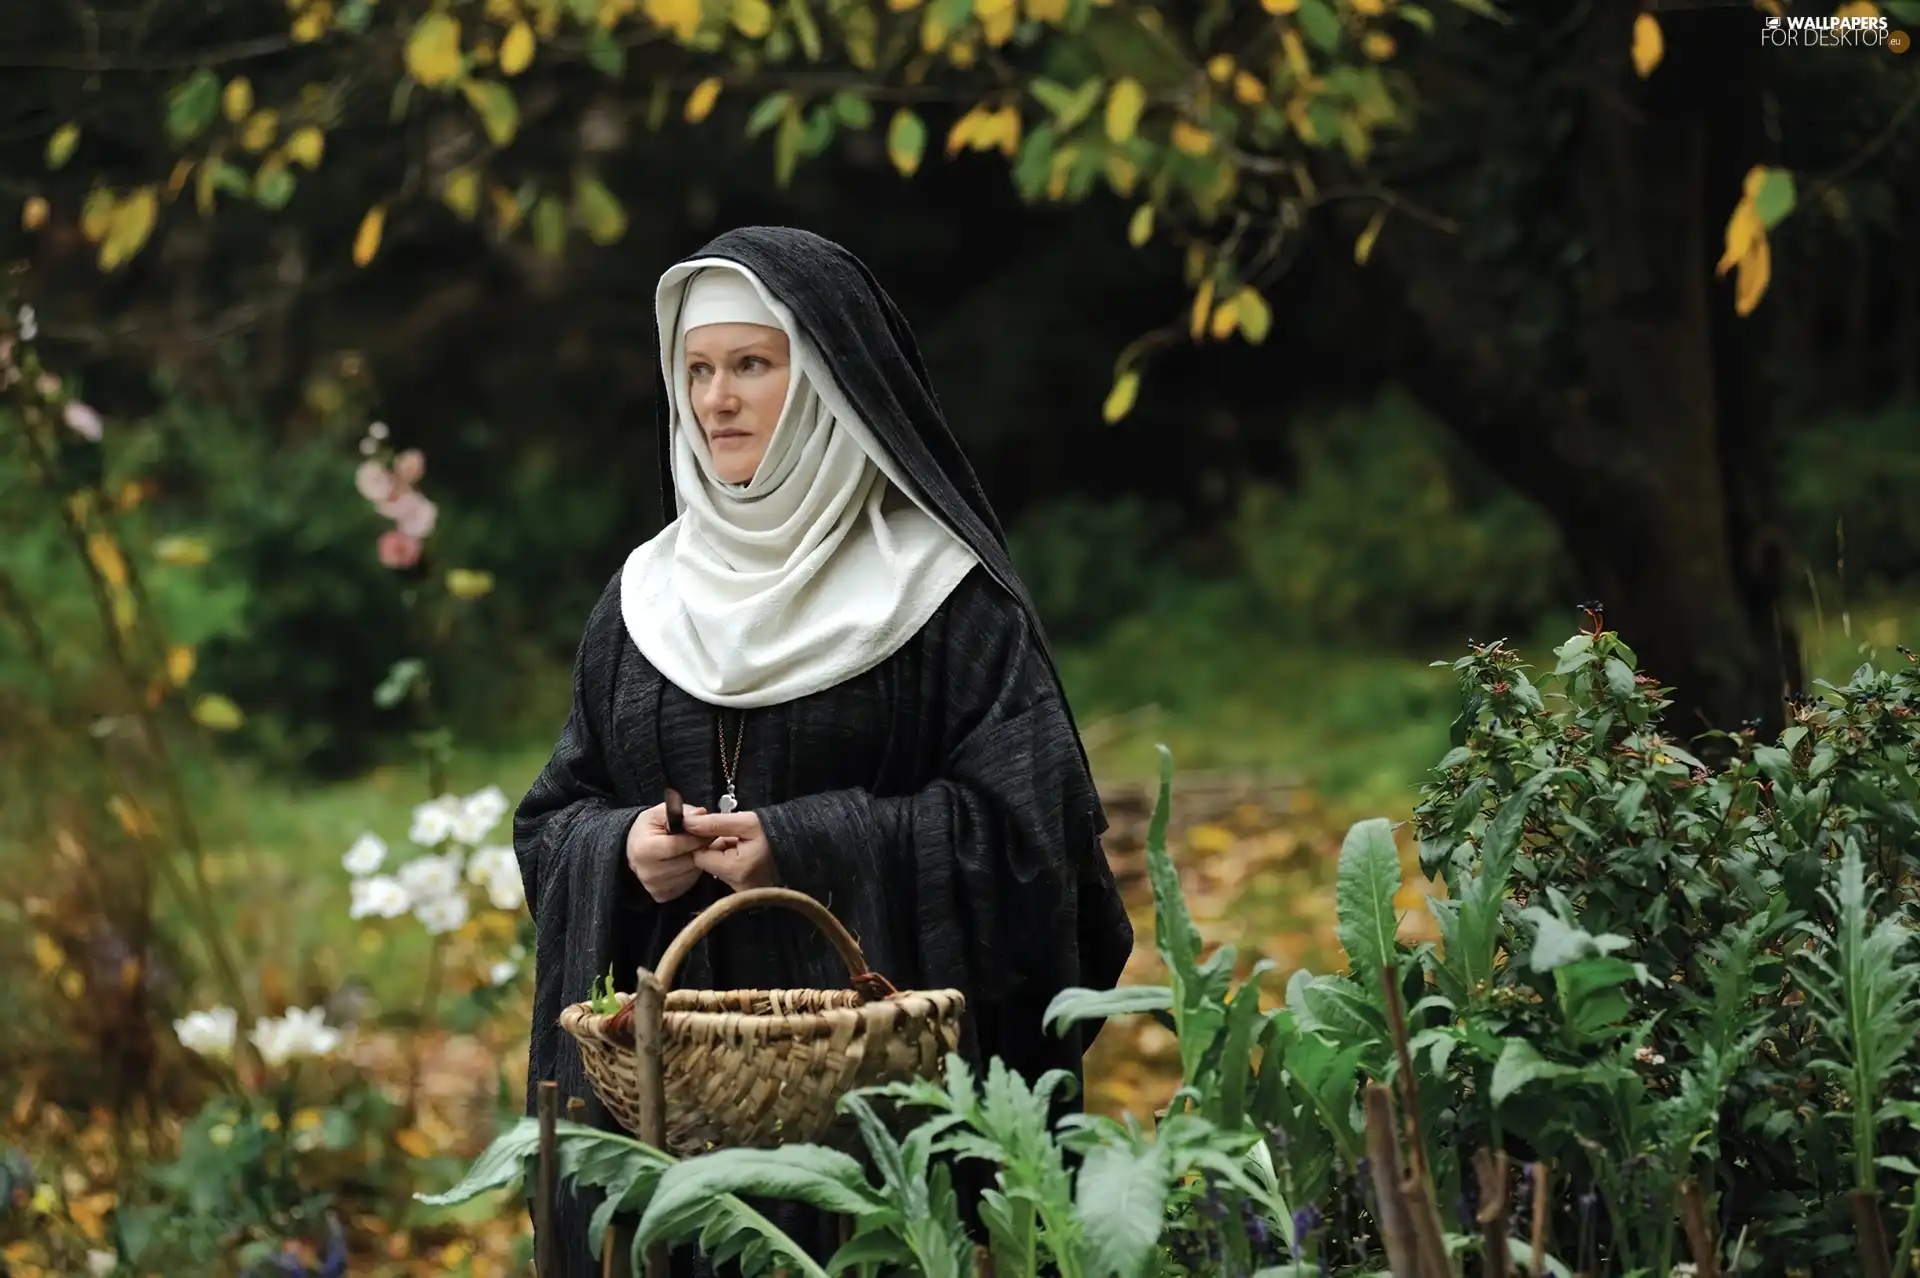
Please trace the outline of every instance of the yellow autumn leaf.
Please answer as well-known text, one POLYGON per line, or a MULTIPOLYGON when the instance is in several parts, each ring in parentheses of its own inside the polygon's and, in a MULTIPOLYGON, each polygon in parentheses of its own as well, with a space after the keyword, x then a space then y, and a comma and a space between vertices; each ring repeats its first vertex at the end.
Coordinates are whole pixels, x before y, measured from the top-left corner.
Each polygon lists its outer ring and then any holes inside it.
POLYGON ((1262 7, 1270 13, 1281 16, 1290 15, 1298 11, 1300 0, 1262 0, 1262 7))
POLYGON ((264 109, 249 116, 242 129, 240 139, 242 147, 253 152, 261 152, 271 145, 277 136, 279 124, 278 113, 270 109, 264 109))
POLYGON ((1355 13, 1365 17, 1378 17, 1385 13, 1386 7, 1386 0, 1348 0, 1355 13))
POLYGON ((470 221, 477 213, 480 196, 480 177, 474 169, 463 166, 448 173, 443 184, 442 197, 448 208, 464 221, 470 221))
POLYGON ((1631 58, 1637 74, 1643 79, 1651 75, 1662 59, 1664 52, 1664 38, 1659 22, 1651 13, 1641 12, 1635 19, 1632 33, 1631 58))
POLYGON ((715 105, 724 85, 720 77, 709 76, 696 85, 687 98, 684 109, 684 117, 688 123, 698 124, 709 116, 715 105))
POLYGON ((1062 25, 1066 22, 1070 12, 1070 0, 1025 0, 1025 15, 1031 20, 1057 26, 1062 25))
POLYGON ((1230 299, 1218 307, 1213 313, 1209 327, 1209 334, 1215 340, 1224 340, 1234 332, 1239 322, 1238 299, 1230 299))
POLYGON ((1235 73, 1234 59, 1229 55, 1223 53, 1214 55, 1207 61, 1206 68, 1209 79, 1218 84, 1225 84, 1235 73))
POLYGON ((976 106, 961 116, 951 127, 946 140, 946 152, 950 157, 965 149, 970 149, 981 145, 980 138, 984 130, 990 126, 991 117, 984 107, 976 106))
POLYGON ((115 206, 108 231, 101 245, 100 258, 103 269, 113 269, 138 253, 148 240, 156 222, 158 206, 157 190, 152 186, 136 189, 115 206))
POLYGON ((202 566, 210 560, 211 552, 207 542, 200 538, 185 536, 168 536, 158 541, 154 548, 155 557, 162 563, 172 566, 202 566))
POLYGON ((1770 246, 1763 227, 1745 244, 1744 251, 1736 263, 1735 292, 1735 310, 1737 315, 1744 317, 1752 313, 1762 299, 1770 282, 1771 268, 1770 246))
POLYGON ((1716 266, 1716 275, 1723 276, 1749 253, 1754 242, 1764 238, 1765 231, 1760 219, 1751 192, 1737 203, 1725 229, 1723 254, 1716 266))
POLYGON ((220 732, 230 732, 238 729, 244 722, 244 715, 238 706, 227 697, 217 694, 207 694, 195 702, 191 715, 197 723, 211 731, 220 732))
POLYGON ((1185 120, 1176 120, 1171 129, 1171 141, 1176 148, 1186 154, 1198 157, 1208 155, 1213 150, 1214 138, 1212 133, 1185 120))
POLYGON ((702 15, 700 0, 646 0, 644 7, 647 17, 656 25, 671 32, 682 42, 691 40, 698 31, 702 15))
POLYGON ((1356 241, 1354 249, 1354 259, 1356 264, 1364 266, 1369 259, 1385 221, 1385 210, 1376 210, 1356 241))
POLYGON ((767 0, 735 0, 730 19, 739 32, 751 39, 763 38, 771 29, 773 14, 767 0))
POLYGON ((490 185, 488 195, 492 205, 496 222, 502 233, 509 233, 518 227, 524 212, 516 195, 503 187, 490 185))
POLYGON ((307 44, 319 40, 326 32, 329 13, 325 4, 318 4, 302 13, 295 19, 290 28, 290 34, 295 43, 307 44))
POLYGON ((315 168, 321 163, 325 149, 325 138, 323 132, 317 127, 309 125, 298 129, 288 138, 285 149, 289 158, 310 170, 315 168))
POLYGON ((1115 423, 1127 416, 1134 406, 1139 389, 1140 375, 1136 370, 1129 370, 1119 374, 1103 404, 1102 414, 1105 421, 1110 424, 1115 423))
POLYGON ((1146 103, 1145 91, 1139 81, 1131 77, 1125 77, 1116 82, 1109 91, 1105 112, 1105 127, 1109 138, 1116 142, 1125 142, 1134 135, 1146 103))
POLYGON ((383 232, 385 212, 384 205, 376 205, 365 215, 356 235, 351 256, 357 266, 365 267, 378 252, 383 232))
POLYGON ((449 571, 446 576, 447 589, 454 597, 466 600, 481 598, 491 592, 494 586, 494 579, 491 573, 478 570, 456 568, 449 571))
POLYGON ((47 200, 40 196, 32 196, 23 205, 21 221, 23 229, 30 231, 36 230, 46 222, 50 213, 50 207, 47 200))
POLYGON ((393 1138, 395 1144, 410 1156, 417 1159, 424 1159, 432 1156, 435 1151, 432 1141, 417 1128, 409 1127, 396 1132, 393 1138))
POLYGON ((33 948, 36 965, 41 976, 48 976, 59 970, 64 964, 64 956, 60 947, 53 939, 43 933, 35 932, 33 939, 33 948))
POLYGON ((618 241, 624 234, 628 223, 627 214, 618 200, 598 178, 585 172, 578 172, 574 179, 574 207, 590 240, 603 247, 618 241))
POLYGON ((169 646, 166 656, 166 667, 168 678, 175 687, 184 686, 192 676, 196 667, 196 655, 191 647, 176 644, 169 646))
POLYGON ((1061 149, 1052 156, 1049 166, 1049 175, 1046 190, 1049 199, 1056 200, 1063 199, 1069 182, 1080 155, 1079 148, 1068 146, 1061 149))
POLYGON ((116 1195, 109 1190, 69 1200, 67 1207, 68 1216, 87 1239, 96 1243, 106 1239, 106 1216, 117 1203, 116 1195))
POLYGON ((1874 18, 1879 16, 1880 11, 1877 5, 1870 0, 1849 0, 1836 8, 1834 16, 1841 19, 1854 18, 1874 18))
POLYGON ((888 7, 890 11, 898 13, 908 12, 918 7, 924 0, 888 0, 888 7))
POLYGON ((1232 832, 1225 826, 1215 823, 1204 823, 1193 827, 1186 833, 1186 842, 1189 850, 1200 856, 1213 856, 1229 850, 1236 841, 1232 832))
POLYGON ((405 51, 405 60, 409 74, 418 82, 430 88, 453 81, 462 71, 460 39, 461 30, 459 21, 444 12, 433 12, 422 17, 409 36, 405 51))
POLYGON ((945 5, 936 3, 927 7, 923 15, 920 32, 920 43, 923 52, 930 54, 937 52, 944 46, 951 32, 945 13, 945 5))
POLYGON ((981 18, 984 37, 991 47, 999 48, 1005 45, 1011 39, 1018 27, 1018 14, 1010 3, 1005 7, 991 16, 985 16, 981 18))
POLYGON ((1256 105, 1266 99, 1266 86, 1254 75, 1244 70, 1236 73, 1233 79, 1233 93, 1236 100, 1243 105, 1256 105))
POLYGON ((193 172, 195 165, 191 159, 181 158, 170 172, 167 187, 167 194, 170 201, 182 191, 193 172))
POLYGON ((48 169, 58 169, 65 165, 76 149, 80 136, 79 125, 68 123, 59 127, 50 137, 45 150, 45 159, 48 169))
POLYGON ((1127 235, 1128 241, 1135 249, 1144 246, 1151 237, 1154 223, 1155 211, 1151 204, 1143 204, 1136 209, 1129 221, 1127 235))
POLYGON ((1123 197, 1130 197, 1139 178, 1138 166, 1127 156, 1118 151, 1110 151, 1105 158, 1104 171, 1113 190, 1123 197))
POLYGON ((1206 329, 1208 321, 1212 313, 1215 288, 1213 280, 1209 278, 1202 281, 1195 296, 1190 317, 1190 335, 1194 341, 1199 341, 1206 329))
POLYGON ((535 53, 536 39, 533 30, 526 21, 520 20, 515 23, 502 41, 498 55, 498 65, 504 75, 515 76, 524 71, 530 64, 535 53))
POLYGON ((1397 47, 1393 38, 1388 32, 1375 30, 1367 32, 1362 41, 1362 51, 1371 61, 1385 61, 1393 57, 1397 47))
POLYGON ((249 80, 243 75, 229 81, 224 88, 221 101, 222 110, 228 121, 236 124, 246 119, 252 111, 254 98, 253 89, 249 80))
POLYGON ((91 242, 98 242, 104 239, 111 229, 117 202, 111 191, 101 188, 94 188, 88 195, 82 206, 80 225, 84 237, 91 242))
POLYGON ((1242 288, 1235 298, 1238 315, 1240 331, 1250 343, 1259 344, 1265 340, 1271 328, 1271 310, 1265 298, 1251 286, 1242 288))
POLYGON ((983 131, 981 142, 983 148, 997 146, 1008 160, 1015 159, 1019 150, 1022 134, 1022 121, 1017 107, 1007 104, 992 116, 987 130, 983 131))

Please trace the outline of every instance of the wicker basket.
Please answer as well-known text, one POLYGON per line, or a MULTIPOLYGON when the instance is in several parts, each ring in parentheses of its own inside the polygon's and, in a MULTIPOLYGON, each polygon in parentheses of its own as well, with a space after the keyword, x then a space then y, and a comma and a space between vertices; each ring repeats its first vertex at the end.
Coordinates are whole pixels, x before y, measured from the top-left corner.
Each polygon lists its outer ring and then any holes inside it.
POLYGON ((770 887, 731 894, 696 915, 668 947, 655 973, 640 972, 641 995, 618 994, 623 1007, 613 1014, 596 1014, 584 1003, 565 1008, 559 1022, 578 1043, 588 1079, 608 1112, 627 1130, 681 1157, 724 1147, 770 1147, 790 1143, 837 1143, 847 1134, 834 1109, 840 1096, 859 1088, 941 1074, 946 1054, 958 1046, 964 998, 957 990, 899 992, 868 968, 858 945, 829 911, 808 895, 770 887), (832 942, 847 966, 851 988, 841 990, 672 991, 672 979, 695 944, 727 917, 767 905, 794 910, 809 918, 832 942), (649 1024, 649 1006, 659 1008, 657 1027, 649 1024), (653 1043, 652 1054, 636 1044, 653 1043))

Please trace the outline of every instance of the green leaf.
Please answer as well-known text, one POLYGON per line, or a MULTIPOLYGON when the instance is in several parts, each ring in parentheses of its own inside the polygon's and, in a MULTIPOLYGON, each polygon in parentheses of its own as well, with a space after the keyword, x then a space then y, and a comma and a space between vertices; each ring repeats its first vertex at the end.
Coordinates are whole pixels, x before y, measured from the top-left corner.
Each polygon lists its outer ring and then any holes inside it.
POLYGON ((1298 20, 1308 39, 1325 51, 1330 53, 1339 50, 1341 31, 1338 17, 1325 0, 1302 0, 1298 12, 1298 20))
POLYGON ((1565 965, 1630 947, 1631 941, 1627 938, 1611 934, 1593 935, 1579 928, 1568 924, 1546 909, 1539 907, 1530 907, 1521 911, 1521 916, 1536 926, 1536 938, 1529 962, 1535 972, 1548 972, 1565 965))
POLYGON ((1571 1067, 1546 1061, 1528 1041, 1518 1038, 1507 1038, 1492 1075, 1490 1097, 1496 1106, 1530 1083, 1562 1077, 1572 1072, 1571 1067))
POLYGON ((1426 33, 1431 33, 1436 25, 1431 11, 1420 5, 1410 4, 1402 4, 1394 11, 1399 17, 1426 33))
POLYGON ((860 94, 844 90, 834 94, 831 103, 836 118, 849 128, 864 131, 872 126, 874 118, 871 102, 860 94))
POLYGON ((345 0, 338 9, 335 24, 339 29, 354 34, 364 34, 369 27, 372 15, 372 0, 345 0))
POLYGON ((758 102, 750 113, 746 125, 746 137, 756 138, 781 122, 788 114, 793 101, 793 94, 785 89, 769 94, 758 102))
POLYGON ((1080 1021, 1171 1010, 1173 991, 1166 986, 1123 986, 1115 989, 1101 990, 1074 987, 1062 990, 1050 1001, 1043 1015, 1043 1025, 1057 1033, 1080 1021))
POLYGON ((1592 1038, 1627 1019, 1632 1014, 1632 1003, 1620 987, 1641 978, 1645 970, 1642 966, 1614 957, 1597 957, 1562 966, 1554 971, 1556 989, 1568 1028, 1579 1038, 1592 1038))
POLYGON ((624 47, 619 44, 611 31, 594 23, 585 42, 588 63, 610 78, 617 78, 623 75, 626 68, 627 56, 624 47))
POLYGON ((1087 78, 1077 89, 1070 90, 1055 81, 1035 79, 1029 87, 1035 98, 1054 115, 1057 128, 1063 133, 1068 132, 1087 119, 1100 102, 1106 86, 1105 81, 1099 76, 1087 78))
POLYGON ((1591 636, 1579 633, 1554 650, 1559 659, 1554 674, 1563 676, 1574 672, 1591 663, 1594 658, 1591 636))
POLYGON ((256 175, 253 185, 253 197, 264 209, 277 210, 284 208, 290 200, 295 190, 296 181, 292 173, 281 167, 263 167, 256 175))
POLYGON ((1116 1274, 1129 1278, 1140 1273, 1159 1240, 1167 1197, 1167 1172, 1161 1151, 1152 1145, 1140 1151, 1101 1144, 1088 1153, 1079 1173, 1074 1214, 1080 1224, 1094 1272, 1116 1274))
POLYGON ((775 140, 775 181, 783 189, 789 185, 796 169, 805 138, 805 125, 799 112, 796 108, 782 118, 775 140))
POLYGON ((1383 817, 1354 823, 1344 839, 1338 862, 1336 900, 1339 939, 1349 958, 1349 968, 1363 988, 1372 988, 1386 969, 1394 963, 1397 922, 1394 899, 1403 881, 1391 823, 1383 817))
POLYGON ((1643 805, 1648 794, 1648 788, 1645 781, 1636 779, 1625 787, 1615 802, 1615 816, 1622 826, 1630 827, 1643 805))
POLYGON ((1605 661, 1604 671, 1609 691, 1615 696, 1623 699, 1632 696, 1635 686, 1634 673, 1631 667, 1616 657, 1610 657, 1605 661))
POLYGON ((526 1160, 537 1155, 539 1148, 539 1121, 533 1117, 523 1117, 515 1125, 497 1136, 475 1160, 463 1178, 452 1188, 440 1194, 414 1194, 416 1201, 433 1206, 459 1205, 489 1191, 510 1187, 520 1182, 526 1160))
POLYGON ((1511 18, 1503 11, 1496 7, 1491 0, 1453 0, 1457 7, 1479 16, 1505 23, 1511 22, 1511 18))
POLYGON ((636 1230, 633 1247, 637 1273, 648 1246, 657 1241, 675 1243, 697 1238, 709 1257, 725 1249, 737 1252, 756 1244, 806 1278, 830 1278, 800 1245, 737 1197, 742 1194, 804 1202, 830 1212, 859 1216, 880 1206, 866 1182, 858 1162, 845 1154, 815 1146, 796 1145, 772 1149, 725 1149, 672 1165, 662 1174, 636 1230))
POLYGON ((511 89, 503 83, 496 81, 468 79, 461 82, 462 92, 478 116, 489 139, 496 147, 504 147, 511 143, 518 129, 519 113, 517 101, 511 89))
POLYGON ((196 138, 213 120, 217 114, 220 95, 220 79, 208 68, 200 68, 169 92, 166 111, 166 128, 170 141, 177 145, 196 138))
POLYGON ((1159 745, 1160 775, 1158 794, 1146 836, 1146 855, 1150 883, 1155 905, 1155 931, 1156 947, 1169 968, 1179 979, 1187 979, 1193 975, 1201 946, 1201 937, 1188 909, 1178 875, 1167 848, 1172 768, 1171 752, 1163 745, 1159 745))
POLYGON ((788 0, 788 8, 805 57, 810 62, 819 62, 824 52, 819 29, 806 0, 788 0))
POLYGON ((1920 0, 1880 0, 1880 8, 1893 17, 1905 22, 1920 24, 1920 0))
POLYGON ((890 122, 887 137, 887 150, 889 159, 900 174, 909 177, 917 171, 923 157, 927 136, 926 127, 917 115, 909 110, 902 108, 897 110, 890 122))
POLYGON ((1795 184, 1791 172, 1783 168, 1769 167, 1764 170, 1764 177, 1754 199, 1754 211, 1767 229, 1775 228, 1795 207, 1795 184))
POLYGON ((563 206, 553 196, 549 195, 541 198, 535 206, 531 217, 533 240, 540 252, 550 257, 559 257, 564 250, 566 235, 566 215, 563 206))
POLYGON ((606 246, 621 240, 627 227, 627 216, 619 201, 597 177, 583 170, 574 174, 574 207, 590 240, 599 246, 606 246))

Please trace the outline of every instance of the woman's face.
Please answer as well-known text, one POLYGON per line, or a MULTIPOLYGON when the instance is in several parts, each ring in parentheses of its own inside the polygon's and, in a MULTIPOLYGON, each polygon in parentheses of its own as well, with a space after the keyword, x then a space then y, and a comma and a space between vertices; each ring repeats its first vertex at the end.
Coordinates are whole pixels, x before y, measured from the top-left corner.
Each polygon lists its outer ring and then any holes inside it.
POLYGON ((741 323, 696 326, 685 334, 685 362, 690 400, 698 423, 706 438, 716 473, 727 483, 739 484, 751 480, 765 452, 782 413, 790 382, 791 356, 789 337, 780 329, 741 323))

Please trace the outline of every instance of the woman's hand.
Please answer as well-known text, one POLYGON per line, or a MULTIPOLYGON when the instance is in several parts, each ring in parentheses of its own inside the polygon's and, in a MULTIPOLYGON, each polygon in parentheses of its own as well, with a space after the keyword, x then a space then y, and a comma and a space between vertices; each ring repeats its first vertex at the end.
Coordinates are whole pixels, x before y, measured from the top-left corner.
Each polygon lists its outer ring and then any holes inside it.
POLYGON ((693 862, 697 869, 713 875, 735 891, 779 885, 779 878, 765 833, 757 816, 749 811, 715 815, 689 809, 684 822, 689 835, 699 835, 711 841, 693 855, 693 862))
MULTIPOLYGON (((674 835, 667 829, 665 804, 644 810, 630 827, 626 843, 626 860, 631 870, 654 901, 664 904, 684 894, 698 879, 702 869, 695 859, 709 844, 709 836, 692 834, 674 835)), ((694 817, 706 813, 702 808, 686 808, 685 814, 689 828, 694 817)))

